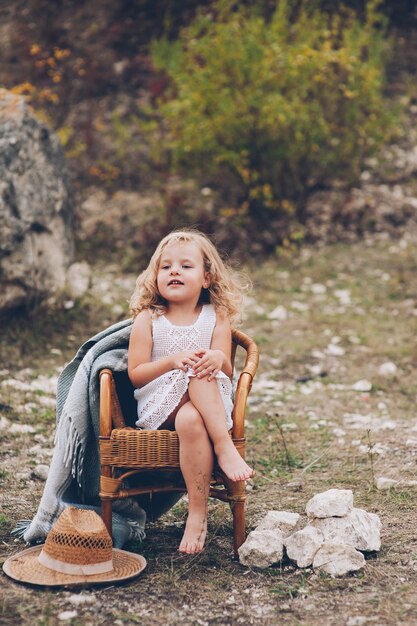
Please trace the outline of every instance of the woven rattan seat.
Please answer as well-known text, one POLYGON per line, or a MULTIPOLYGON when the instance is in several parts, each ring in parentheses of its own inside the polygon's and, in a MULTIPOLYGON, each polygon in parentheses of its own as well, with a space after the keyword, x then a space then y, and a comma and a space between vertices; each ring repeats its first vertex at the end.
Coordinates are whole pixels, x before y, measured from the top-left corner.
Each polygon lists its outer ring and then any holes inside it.
MULTIPOLYGON (((163 430, 140 430, 130 427, 137 418, 134 406, 126 402, 126 393, 121 393, 114 375, 108 368, 100 372, 100 452, 101 474, 100 496, 102 503, 103 519, 111 535, 111 523, 112 501, 126 497, 165 492, 186 492, 185 486, 183 482, 179 464, 179 440, 175 431, 163 430), (126 487, 126 480, 136 475, 135 486, 126 487), (143 472, 143 480, 139 476, 143 472)), ((258 364, 258 349, 254 341, 240 331, 232 330, 232 361, 234 365, 236 350, 238 345, 246 351, 245 361, 239 376, 234 401, 232 439, 241 456, 245 457, 244 423, 247 399, 258 364)), ((229 503, 232 509, 233 519, 234 550, 235 556, 245 537, 245 513, 244 508, 246 495, 245 481, 233 482, 227 479, 218 467, 214 467, 210 496, 229 503)))

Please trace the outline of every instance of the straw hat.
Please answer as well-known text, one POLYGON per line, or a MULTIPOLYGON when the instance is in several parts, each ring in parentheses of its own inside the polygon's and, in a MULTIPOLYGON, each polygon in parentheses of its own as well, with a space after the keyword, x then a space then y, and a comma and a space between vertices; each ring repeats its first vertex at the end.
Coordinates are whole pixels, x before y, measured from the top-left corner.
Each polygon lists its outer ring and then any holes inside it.
POLYGON ((4 572, 15 580, 36 585, 60 586, 85 585, 126 581, 139 575, 146 566, 146 560, 140 555, 113 548, 111 538, 100 516, 94 511, 69 506, 62 512, 46 538, 45 544, 27 549, 8 558, 3 565, 4 572))

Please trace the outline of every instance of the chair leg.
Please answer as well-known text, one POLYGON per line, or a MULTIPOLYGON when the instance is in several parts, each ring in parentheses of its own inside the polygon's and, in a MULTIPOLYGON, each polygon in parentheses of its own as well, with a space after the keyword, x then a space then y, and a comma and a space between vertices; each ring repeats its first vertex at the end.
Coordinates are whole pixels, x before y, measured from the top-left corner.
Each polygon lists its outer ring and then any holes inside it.
POLYGON ((245 504, 244 500, 239 502, 235 502, 232 507, 233 521, 233 536, 234 556, 238 559, 238 548, 244 543, 245 539, 245 504))
POLYGON ((111 538, 112 536, 112 501, 110 500, 106 500, 102 499, 101 502, 102 514, 102 518, 105 525, 110 536, 111 538))

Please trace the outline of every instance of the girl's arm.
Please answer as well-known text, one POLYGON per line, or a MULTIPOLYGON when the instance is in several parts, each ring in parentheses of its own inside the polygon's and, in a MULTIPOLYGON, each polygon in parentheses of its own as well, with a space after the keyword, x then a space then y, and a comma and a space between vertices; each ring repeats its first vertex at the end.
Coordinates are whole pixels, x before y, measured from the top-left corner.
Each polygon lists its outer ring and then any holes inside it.
POLYGON ((188 365, 193 366, 198 359, 194 352, 188 351, 166 357, 152 362, 151 359, 153 345, 151 316, 148 311, 142 311, 135 319, 133 323, 130 338, 128 353, 128 374, 132 384, 136 387, 142 387, 156 378, 164 374, 173 369, 181 369, 185 372, 188 365))
POLYGON ((217 373, 221 370, 231 379, 233 372, 231 361, 231 353, 232 335, 230 322, 228 317, 222 311, 217 311, 217 317, 216 324, 213 333, 210 349, 199 352, 201 357, 194 366, 194 372, 201 377, 208 376, 211 381, 217 373))

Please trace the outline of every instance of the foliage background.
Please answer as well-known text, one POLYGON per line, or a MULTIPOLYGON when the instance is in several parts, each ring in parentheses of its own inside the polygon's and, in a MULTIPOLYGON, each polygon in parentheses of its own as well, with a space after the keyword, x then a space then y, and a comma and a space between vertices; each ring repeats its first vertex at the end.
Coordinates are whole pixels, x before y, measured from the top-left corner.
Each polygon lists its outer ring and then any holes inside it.
POLYGON ((327 187, 339 176, 349 186, 359 173, 363 159, 398 130, 398 111, 386 107, 393 99, 384 78, 409 67, 398 41, 414 25, 414 1, 368 2, 357 0, 317 0, 313 2, 261 0, 256 2, 144 0, 84 3, 80 0, 33 0, 2 4, 0 8, 0 37, 3 61, 0 67, 0 84, 27 95, 36 110, 58 134, 68 157, 79 208, 94 186, 111 195, 118 190, 159 191, 163 201, 141 227, 143 238, 135 243, 136 254, 150 238, 150 247, 167 229, 193 222, 210 232, 218 232, 227 249, 243 233, 243 249, 267 251, 304 240, 305 198, 313 190, 327 187), (210 203, 188 193, 189 179, 212 194, 210 203), (204 38, 207 16, 223 15, 204 38), (277 41, 287 72, 276 71, 277 41), (195 38, 198 55, 194 56, 189 43, 195 38), (216 32, 219 48, 209 44, 216 32), (388 41, 396 42, 389 54, 388 41), (288 17, 284 17, 284 7, 289 4, 288 17), (273 19, 277 6, 280 17, 273 19))

